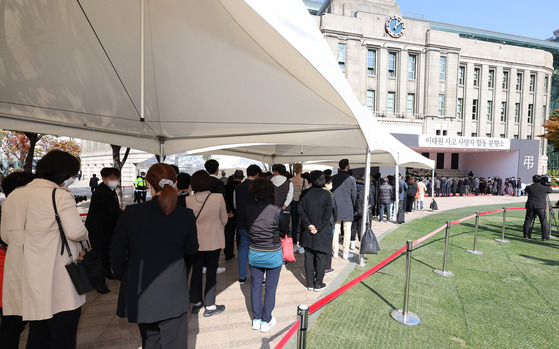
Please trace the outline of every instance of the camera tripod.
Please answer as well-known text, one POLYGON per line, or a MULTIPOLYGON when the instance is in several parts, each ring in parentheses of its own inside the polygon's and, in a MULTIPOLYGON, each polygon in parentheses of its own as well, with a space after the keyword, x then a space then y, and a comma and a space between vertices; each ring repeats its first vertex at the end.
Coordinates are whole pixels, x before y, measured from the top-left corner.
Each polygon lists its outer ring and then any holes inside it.
MULTIPOLYGON (((550 199, 549 194, 546 194, 546 206, 549 213, 549 222, 548 227, 550 235, 548 236, 552 239, 556 239, 556 236, 552 236, 551 233, 553 230, 552 226, 555 226, 555 228, 559 235, 559 228, 553 207, 551 204, 551 200, 550 199)), ((529 236, 531 236, 536 218, 537 218, 537 214, 532 217, 531 226, 529 232, 529 236)), ((547 220, 548 218, 546 215, 545 219, 547 220)))

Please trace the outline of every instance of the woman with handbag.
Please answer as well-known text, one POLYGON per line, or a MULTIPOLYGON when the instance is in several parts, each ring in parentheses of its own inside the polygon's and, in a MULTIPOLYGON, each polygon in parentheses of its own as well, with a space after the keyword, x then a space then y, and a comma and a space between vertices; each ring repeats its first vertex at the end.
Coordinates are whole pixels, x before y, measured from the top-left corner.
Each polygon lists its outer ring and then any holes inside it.
POLYGON ((274 196, 274 183, 264 178, 258 178, 253 180, 250 186, 250 193, 256 202, 246 208, 246 224, 249 229, 249 262, 251 277, 251 298, 253 321, 252 329, 267 333, 276 324, 276 320, 272 315, 275 304, 276 291, 283 262, 282 244, 280 240, 280 235, 287 235, 280 232, 280 228, 285 222, 279 222, 283 219, 290 219, 283 212, 281 208, 272 204, 274 196), (264 302, 262 305, 262 290, 264 277, 266 277, 264 302))
POLYGON ((147 171, 146 179, 153 198, 149 202, 128 206, 118 221, 110 248, 111 264, 115 277, 121 281, 118 303, 117 316, 126 317, 130 323, 137 323, 142 337, 142 345, 143 349, 160 348, 187 348, 187 313, 189 306, 189 296, 186 269, 185 256, 195 253, 198 247, 194 214, 188 209, 177 205, 176 172, 170 165, 159 163, 154 165, 147 171))
POLYGON ((1 237, 8 245, 5 264, 3 292, 3 315, 20 315, 24 321, 29 321, 29 331, 27 348, 75 348, 77 330, 82 306, 85 302, 85 295, 79 295, 66 268, 71 259, 63 245, 53 206, 53 198, 68 241, 68 247, 72 254, 77 256, 81 249, 79 242, 87 239, 88 235, 77 210, 74 198, 70 190, 66 188, 72 183, 80 168, 79 160, 70 154, 59 150, 53 150, 46 155, 37 163, 36 171, 37 178, 27 185, 13 191, 2 206, 1 237))
POLYGON ((215 305, 218 261, 221 249, 225 248, 225 237, 224 228, 228 220, 228 216, 225 201, 222 194, 210 192, 213 183, 212 178, 205 170, 199 170, 191 176, 191 187, 196 194, 186 197, 186 207, 191 209, 196 217, 199 247, 198 251, 192 258, 191 296, 192 314, 198 314, 201 308, 205 306, 204 317, 208 317, 222 313, 225 309, 225 305, 215 305), (204 297, 202 293, 203 267, 206 267, 206 279, 204 297))

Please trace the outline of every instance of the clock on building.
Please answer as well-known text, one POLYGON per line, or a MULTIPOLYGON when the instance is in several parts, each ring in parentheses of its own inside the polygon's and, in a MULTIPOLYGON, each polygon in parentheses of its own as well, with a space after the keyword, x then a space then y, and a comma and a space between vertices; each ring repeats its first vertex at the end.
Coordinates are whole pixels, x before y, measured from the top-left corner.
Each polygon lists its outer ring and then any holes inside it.
POLYGON ((397 16, 391 16, 386 20, 385 27, 387 33, 392 37, 396 38, 400 38, 404 33, 405 28, 405 24, 401 17, 397 16))

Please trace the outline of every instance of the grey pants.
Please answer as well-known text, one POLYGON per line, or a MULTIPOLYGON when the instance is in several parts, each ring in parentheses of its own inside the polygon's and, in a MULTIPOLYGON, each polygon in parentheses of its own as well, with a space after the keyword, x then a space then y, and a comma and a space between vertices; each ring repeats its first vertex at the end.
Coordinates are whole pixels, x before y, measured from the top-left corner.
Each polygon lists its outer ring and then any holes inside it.
POLYGON ((155 323, 139 323, 138 326, 139 327, 142 339, 142 349, 167 348, 187 348, 187 334, 188 330, 187 315, 187 311, 178 317, 160 321, 155 323))

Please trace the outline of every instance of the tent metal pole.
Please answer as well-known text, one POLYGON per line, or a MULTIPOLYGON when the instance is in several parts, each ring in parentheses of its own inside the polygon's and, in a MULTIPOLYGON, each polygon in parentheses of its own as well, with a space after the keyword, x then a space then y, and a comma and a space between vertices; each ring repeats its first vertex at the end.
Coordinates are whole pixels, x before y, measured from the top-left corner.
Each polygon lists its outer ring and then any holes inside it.
POLYGON ((434 189, 435 187, 434 176, 435 178, 434 173, 435 173, 434 169, 432 169, 432 173, 431 190, 431 197, 433 201, 434 199, 434 189))
POLYGON ((140 119, 141 123, 145 121, 145 70, 145 32, 144 28, 145 24, 145 0, 141 0, 141 8, 140 31, 140 52, 140 86, 141 92, 140 119))
POLYGON ((165 159, 164 156, 164 143, 161 139, 160 141, 160 145, 159 156, 159 162, 162 163, 163 163, 165 159))
MULTIPOLYGON (((371 153, 369 147, 367 147, 366 159, 365 164, 365 184, 363 202, 363 207, 362 222, 360 232, 360 240, 361 242, 367 228, 367 224, 369 220, 369 197, 371 180, 370 177, 371 153)), ((359 260, 359 266, 365 266, 365 262, 364 255, 360 253, 359 260)))
POLYGON ((397 216, 399 208, 399 179, 399 153, 397 153, 395 169, 395 189, 394 187, 395 195, 395 205, 394 209, 395 217, 392 217, 393 220, 397 220, 397 216))

